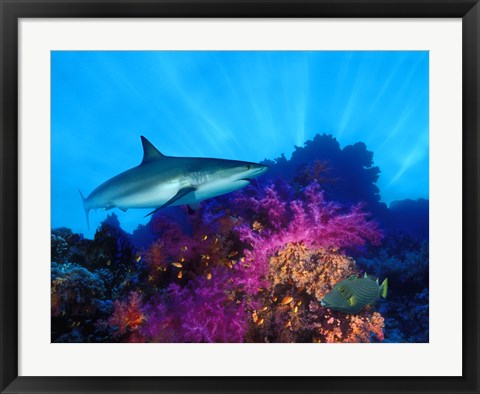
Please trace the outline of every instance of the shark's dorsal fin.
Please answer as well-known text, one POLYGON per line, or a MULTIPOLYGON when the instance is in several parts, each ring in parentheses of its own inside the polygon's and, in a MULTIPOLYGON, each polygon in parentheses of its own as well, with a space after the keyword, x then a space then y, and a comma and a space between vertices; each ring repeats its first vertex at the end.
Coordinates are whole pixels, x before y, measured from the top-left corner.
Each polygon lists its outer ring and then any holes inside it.
POLYGON ((143 136, 141 136, 141 138, 144 154, 143 159, 141 164, 143 164, 162 159, 166 157, 165 155, 158 151, 150 141, 143 136))

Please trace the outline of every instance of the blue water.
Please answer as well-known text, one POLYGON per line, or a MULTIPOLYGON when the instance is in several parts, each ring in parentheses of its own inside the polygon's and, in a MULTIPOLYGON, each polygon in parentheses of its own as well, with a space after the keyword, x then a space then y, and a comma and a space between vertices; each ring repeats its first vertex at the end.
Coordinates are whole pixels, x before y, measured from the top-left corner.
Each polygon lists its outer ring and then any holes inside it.
MULTIPOLYGON (((374 164, 382 169, 378 183, 382 200, 387 203, 403 199, 428 198, 428 137, 429 63, 428 52, 381 51, 373 52, 211 52, 125 52, 53 51, 51 57, 52 103, 51 130, 52 162, 52 228, 66 226, 91 238, 95 228, 108 212, 90 212, 91 230, 87 230, 85 216, 78 190, 86 195, 109 178, 138 164, 142 158, 140 135, 144 135, 164 154, 174 156, 195 156, 257 161, 279 157, 283 153, 289 158, 295 145, 300 146, 317 133, 331 134, 344 146, 361 141, 374 153, 374 164)), ((131 210, 125 213, 117 211, 122 227, 129 232, 147 221, 144 216, 149 210, 131 210)))

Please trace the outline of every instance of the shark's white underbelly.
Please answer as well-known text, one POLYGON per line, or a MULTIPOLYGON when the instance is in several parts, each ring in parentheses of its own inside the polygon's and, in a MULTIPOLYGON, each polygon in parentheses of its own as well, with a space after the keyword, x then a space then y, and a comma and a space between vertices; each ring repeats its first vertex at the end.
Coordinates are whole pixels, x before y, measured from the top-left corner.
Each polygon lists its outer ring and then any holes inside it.
MULTIPOLYGON (((240 180, 233 182, 217 181, 206 183, 198 187, 198 188, 195 192, 195 198, 197 202, 201 201, 228 193, 237 190, 241 189, 249 183, 247 180, 240 180)), ((184 201, 182 204, 186 204, 184 201)))
MULTIPOLYGON (((157 186, 116 198, 112 201, 113 205, 121 209, 138 208, 157 208, 163 205, 178 193, 180 189, 178 183, 172 183, 157 186)), ((247 185, 250 182, 241 180, 233 182, 218 181, 205 183, 197 186, 195 191, 188 194, 180 199, 169 205, 173 206, 180 205, 192 204, 240 189, 247 185)))
POLYGON ((172 184, 168 184, 146 189, 132 193, 116 198, 112 201, 114 206, 124 209, 135 208, 155 208, 161 206, 177 193, 178 189, 178 185, 172 184))

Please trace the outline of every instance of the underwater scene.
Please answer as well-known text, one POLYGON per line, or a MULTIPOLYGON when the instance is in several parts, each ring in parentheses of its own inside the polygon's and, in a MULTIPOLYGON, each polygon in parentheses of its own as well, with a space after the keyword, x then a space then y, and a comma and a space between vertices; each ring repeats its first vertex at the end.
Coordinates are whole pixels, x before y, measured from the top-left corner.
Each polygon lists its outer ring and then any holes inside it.
POLYGON ((429 342, 429 62, 427 51, 52 51, 51 56, 51 342, 60 343, 422 343, 429 342))

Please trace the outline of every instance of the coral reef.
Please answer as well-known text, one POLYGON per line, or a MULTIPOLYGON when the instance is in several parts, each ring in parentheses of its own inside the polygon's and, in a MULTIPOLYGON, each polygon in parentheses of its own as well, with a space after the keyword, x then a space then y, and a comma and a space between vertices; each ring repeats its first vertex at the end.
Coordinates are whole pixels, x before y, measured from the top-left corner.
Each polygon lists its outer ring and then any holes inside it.
MULTIPOLYGON (((247 197, 239 196, 233 199, 235 203, 240 209, 244 207, 248 214, 254 218, 254 223, 242 223, 237 227, 240 240, 249 246, 244 252, 246 265, 254 267, 258 279, 251 282, 247 291, 251 291, 258 287, 262 287, 261 279, 267 276, 269 257, 286 245, 299 242, 310 248, 351 248, 364 246, 368 240, 373 244, 379 244, 382 236, 375 222, 366 220, 367 214, 357 205, 349 209, 344 209, 338 204, 325 201, 323 192, 319 188, 318 182, 314 181, 302 192, 302 199, 293 199, 288 202, 281 197, 282 192, 278 192, 276 186, 270 186, 263 189, 256 189, 255 194, 247 197)), ((283 191, 288 190, 287 186, 283 184, 283 191)))
POLYGON ((58 342, 324 342, 428 342, 428 234, 425 230, 425 216, 428 223, 428 203, 396 203, 391 210, 379 201, 379 191, 375 184, 380 170, 373 166, 373 154, 361 143, 341 148, 332 136, 318 135, 302 148, 297 148, 289 161, 283 156, 272 163, 269 176, 251 181, 251 185, 233 193, 204 201, 193 214, 182 206, 155 213, 146 225, 140 225, 132 235, 122 230, 116 214, 109 215, 90 240, 65 228, 52 230, 51 239, 52 260, 52 340, 58 342), (321 306, 321 299, 341 280, 363 272, 389 279, 392 285, 389 297, 365 308, 355 316, 333 311, 321 306), (404 218, 421 215, 421 223, 413 227, 404 218))
POLYGON ((108 324, 114 333, 113 336, 119 338, 123 338, 128 333, 135 332, 138 327, 144 322, 146 318, 141 309, 142 303, 141 294, 133 292, 129 294, 127 301, 116 300, 114 303, 112 315, 108 318, 108 324))
POLYGON ((93 332, 96 318, 109 313, 109 303, 104 301, 106 292, 105 284, 99 272, 91 272, 85 268, 76 264, 71 263, 59 264, 52 262, 51 271, 51 308, 52 330, 52 341, 69 342, 81 342, 88 341, 85 337, 93 332), (70 332, 68 336, 59 339, 60 334, 70 332))
POLYGON ((260 293, 260 306, 252 313, 252 321, 258 325, 250 331, 252 341, 287 342, 370 342, 383 340, 383 319, 378 312, 374 312, 369 308, 355 316, 330 311, 320 305, 320 301, 333 287, 337 282, 356 272, 355 262, 337 249, 310 249, 303 243, 290 243, 270 258, 269 271, 270 287, 260 293))
POLYGON ((372 274, 386 276, 393 285, 389 295, 389 302, 382 306, 382 313, 386 319, 385 330, 387 334, 387 342, 428 342, 428 311, 429 299, 428 295, 429 273, 429 251, 428 242, 423 239, 423 235, 419 240, 406 234, 402 235, 392 235, 385 239, 382 246, 376 249, 372 256, 366 255, 358 258, 357 263, 360 268, 372 274))
POLYGON ((98 274, 93 273, 78 265, 69 263, 63 264, 58 264, 53 261, 51 271, 52 284, 51 289, 51 296, 52 316, 57 317, 63 315, 67 315, 70 317, 83 317, 97 310, 99 299, 102 299, 106 291, 103 281, 98 274))
POLYGON ((187 286, 182 287, 176 284, 172 284, 163 292, 151 298, 144 308, 145 314, 149 316, 148 321, 142 329, 142 334, 148 341, 159 342, 243 342, 248 323, 247 318, 245 302, 232 285, 233 282, 223 267, 212 270, 211 276, 203 276, 196 278, 187 286))

